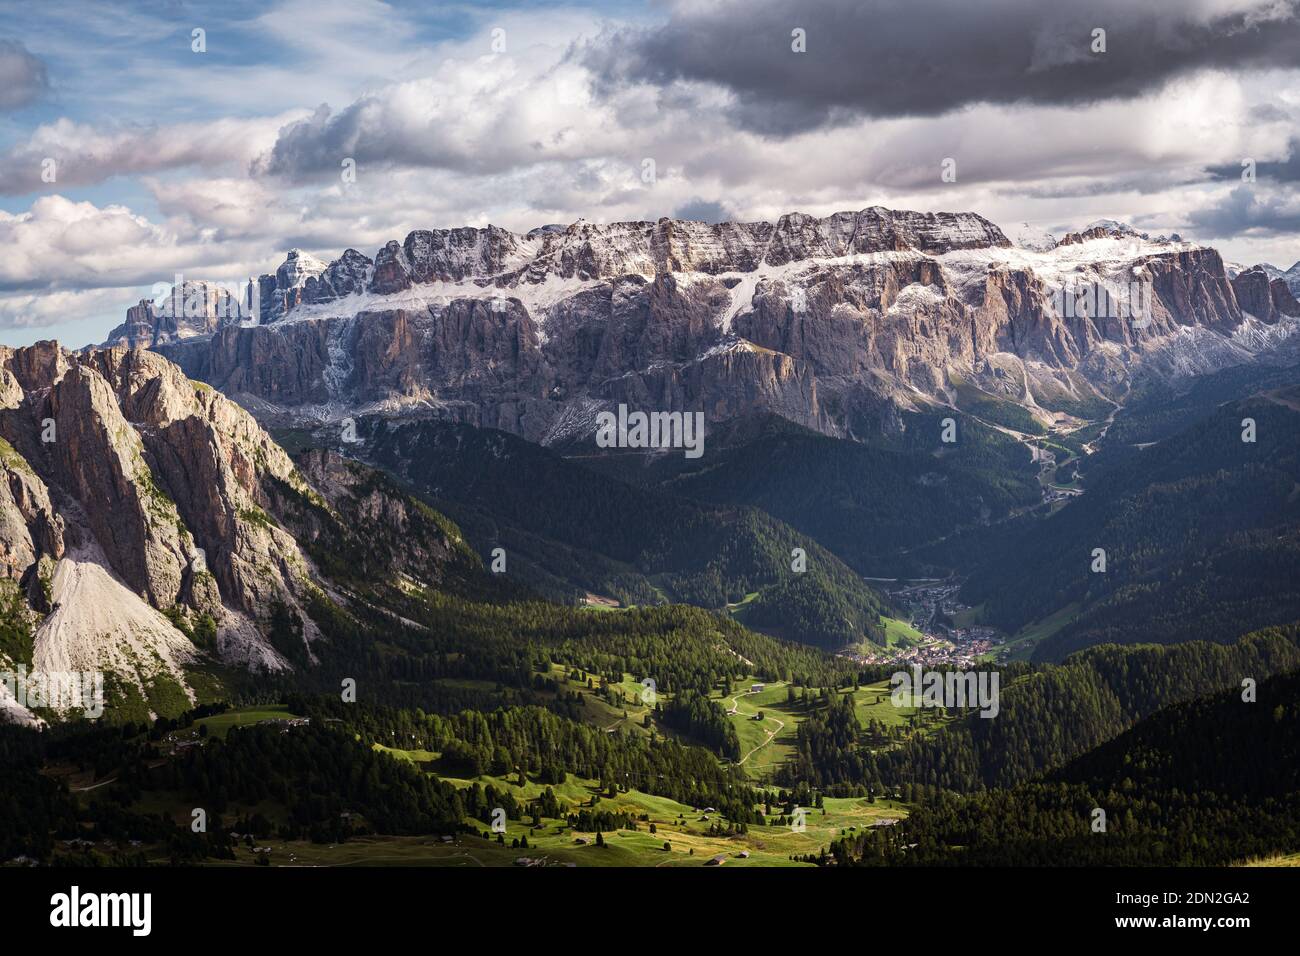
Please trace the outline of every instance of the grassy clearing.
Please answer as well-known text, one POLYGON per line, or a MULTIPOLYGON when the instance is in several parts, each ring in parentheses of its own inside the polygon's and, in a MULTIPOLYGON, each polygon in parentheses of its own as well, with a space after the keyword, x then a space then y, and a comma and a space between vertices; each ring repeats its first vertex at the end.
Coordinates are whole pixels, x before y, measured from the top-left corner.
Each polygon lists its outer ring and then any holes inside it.
MULTIPOLYGON (((582 696, 586 722, 609 731, 626 728, 647 735, 651 732, 644 725, 646 716, 654 709, 642 700, 646 689, 641 683, 641 677, 624 672, 622 681, 608 686, 615 700, 608 700, 602 695, 601 678, 580 672, 578 679, 571 677, 573 668, 554 663, 547 676, 561 684, 566 690, 579 692, 582 696), (592 676, 592 687, 587 686, 587 676, 592 676)), ((666 728, 660 728, 660 736, 673 735, 666 728)))
POLYGON ((1082 606, 1077 602, 1073 602, 1047 617, 1024 627, 1007 641, 1002 650, 1002 657, 1009 660, 1027 660, 1036 644, 1056 633, 1077 618, 1082 606))
POLYGON ((915 720, 921 709, 913 707, 897 707, 892 703, 890 682, 886 680, 861 687, 855 695, 855 713, 860 723, 865 726, 872 720, 882 723, 888 727, 903 726, 915 720))
POLYGON ((753 602, 760 596, 758 591, 747 593, 744 598, 737 602, 727 604, 726 608, 731 617, 740 623, 744 624, 753 606, 753 602))
POLYGON ((1239 865, 1247 867, 1300 867, 1300 853, 1292 854, 1279 854, 1247 861, 1239 865))
POLYGON ((961 610, 952 615, 953 626, 959 628, 967 628, 982 623, 984 607, 983 603, 978 605, 961 610))
MULTIPOLYGON (((833 839, 881 820, 904 817, 907 809, 894 801, 826 797, 823 809, 808 808, 802 833, 787 825, 751 825, 746 833, 709 832, 726 824, 717 814, 635 789, 612 796, 600 793, 597 782, 569 776, 563 784, 550 786, 527 780, 521 787, 516 778, 484 776, 473 779, 441 777, 456 786, 489 785, 513 792, 521 806, 551 788, 567 812, 592 805, 595 797, 601 809, 631 813, 636 827, 602 834, 604 847, 595 846, 595 832, 575 831, 564 817, 543 820, 535 827, 531 818, 508 821, 504 846, 477 820, 463 821, 480 835, 457 834, 447 843, 440 836, 358 838, 335 846, 269 838, 258 843, 272 849, 267 855, 241 845, 234 861, 212 861, 212 866, 255 865, 266 855, 272 866, 512 866, 518 857, 545 858, 548 865, 607 866, 702 866, 720 854, 728 867, 806 865, 789 860, 792 855, 819 854, 833 839), (509 846, 512 840, 527 838, 528 848, 509 846)), ((789 686, 781 682, 767 683, 757 692, 753 680, 740 680, 714 697, 729 712, 742 742, 743 770, 758 783, 793 752, 797 726, 810 712, 788 701, 789 686)), ((571 679, 571 669, 556 664, 549 675, 581 693, 593 722, 602 727, 641 730, 648 707, 640 701, 642 686, 637 676, 629 673, 611 689, 624 697, 629 715, 602 698, 598 679, 588 688, 584 672, 571 679)), ((876 719, 892 724, 905 722, 915 710, 892 707, 886 681, 876 685, 840 691, 854 696, 860 720, 876 719)), ((283 705, 241 708, 195 722, 207 724, 209 735, 225 736, 232 728, 295 716, 283 705)), ((185 821, 192 801, 179 794, 155 793, 143 809, 185 821)), ((396 748, 376 743, 375 748, 426 770, 435 766, 440 755, 429 750, 396 748)), ((257 811, 275 822, 283 816, 282 808, 268 805, 255 808, 236 808, 241 812, 257 811)), ((773 805, 769 823, 781 816, 785 808, 773 805)))
POLYGON ((890 647, 899 646, 913 646, 925 640, 924 635, 908 621, 884 616, 883 620, 885 625, 887 642, 890 647))
MULTIPOLYGON (((751 694, 749 681, 735 682, 730 691, 715 698, 728 710, 735 710, 731 717, 740 739, 744 770, 751 779, 762 782, 795 752, 798 726, 818 709, 804 709, 798 699, 792 704, 787 698, 789 685, 779 682, 766 684, 763 691, 751 694), (753 718, 762 712, 762 722, 753 718)), ((910 727, 925 734, 933 733, 953 719, 941 713, 913 706, 894 706, 889 680, 853 688, 840 689, 837 693, 854 697, 855 716, 864 730, 874 720, 887 728, 910 727)))
MULTIPOLYGON (((819 854, 834 839, 884 819, 899 819, 907 810, 895 801, 826 797, 823 808, 807 808, 804 829, 797 831, 787 824, 773 825, 786 809, 774 804, 765 824, 751 824, 746 833, 725 833, 726 824, 717 813, 633 789, 612 796, 599 791, 598 782, 569 776, 560 786, 487 775, 472 779, 441 777, 455 786, 489 785, 512 792, 521 806, 550 788, 562 804, 562 815, 535 823, 531 818, 509 821, 503 846, 480 820, 464 820, 476 833, 403 837, 379 836, 357 838, 342 844, 320 844, 269 837, 256 842, 270 851, 256 853, 241 843, 234 861, 208 861, 213 866, 252 866, 267 858, 270 866, 506 866, 521 857, 544 858, 548 865, 603 866, 703 866, 719 855, 728 867, 808 865, 790 860, 791 855, 819 854), (632 814, 636 826, 601 834, 605 846, 596 846, 594 833, 570 828, 565 815, 583 806, 632 814), (510 846, 510 841, 527 839, 528 849, 510 846)), ((736 681, 725 696, 724 706, 730 706, 748 756, 745 766, 757 780, 788 755, 798 723, 807 715, 787 702, 788 685, 773 683, 756 692, 749 681, 736 681), (762 710, 763 721, 752 719, 762 710)), ((194 722, 189 732, 206 723, 209 735, 224 737, 234 728, 296 716, 284 705, 244 707, 194 722)), ((182 826, 189 821, 194 795, 153 790, 143 795, 135 809, 166 816, 182 826)), ((374 748, 425 769, 436 763, 439 754, 431 751, 389 747, 375 743, 374 748)), ((231 805, 223 817, 259 813, 275 823, 284 820, 284 808, 271 800, 255 806, 231 805)), ((861 688, 856 695, 863 714, 882 707, 875 694, 883 685, 861 688)), ((618 687, 630 693, 641 686, 631 674, 618 687)), ((160 848, 146 848, 144 852, 164 864, 160 848)), ((882 715, 895 710, 885 699, 882 715)), ((74 785, 89 785, 87 775, 74 785)))
MULTIPOLYGON (((879 801, 875 805, 862 798, 826 798, 824 810, 808 809, 804 832, 795 832, 790 826, 750 826, 748 833, 731 836, 710 835, 707 831, 716 818, 706 821, 698 809, 633 791, 610 800, 602 798, 601 807, 624 806, 648 815, 651 820, 638 822, 637 831, 621 830, 604 836, 608 848, 602 850, 590 844, 578 848, 580 865, 701 866, 718 854, 726 856, 726 866, 802 865, 789 860, 790 855, 816 854, 838 836, 864 827, 879 819, 900 819, 906 812, 893 802, 879 801), (666 840, 672 848, 668 852, 662 848, 666 840), (649 833, 650 823, 655 825, 657 833, 649 833)), ((530 856, 538 852, 571 852, 579 837, 594 840, 594 834, 575 834, 567 828, 547 822, 543 829, 529 831, 530 856)), ((774 806, 773 821, 782 809, 774 806)))
MULTIPOLYGON (((803 832, 796 832, 789 826, 751 826, 748 833, 726 836, 707 832, 719 818, 698 808, 632 789, 615 797, 601 796, 600 808, 628 812, 639 818, 634 829, 623 829, 601 834, 606 846, 596 847, 594 832, 573 830, 563 819, 545 819, 535 828, 530 820, 508 820, 503 846, 492 836, 458 834, 448 843, 437 837, 368 837, 333 845, 274 839, 262 842, 271 848, 271 866, 493 866, 512 865, 518 857, 545 858, 549 863, 583 866, 704 866, 713 856, 724 855, 727 867, 808 865, 790 861, 790 855, 816 854, 838 836, 866 827, 876 820, 902 818, 907 810, 892 801, 869 802, 860 798, 826 798, 824 810, 808 808, 803 832), (511 840, 527 837, 528 849, 510 847, 511 840)), ((558 798, 575 806, 589 804, 598 791, 594 783, 570 778, 565 784, 552 787, 558 798)), ((479 777, 477 783, 511 790, 522 803, 546 789, 531 781, 522 788, 503 778, 479 777)), ((242 846, 235 861, 213 862, 221 866, 256 865, 259 855, 242 846)), ((465 821, 481 833, 489 828, 479 820, 465 821)), ((444 778, 461 787, 477 781, 444 778)), ((773 821, 783 808, 773 807, 773 821)))
POLYGON ((197 730, 200 725, 207 725, 209 736, 224 738, 233 727, 252 726, 264 720, 280 720, 301 716, 290 712, 285 705, 262 705, 253 707, 231 709, 219 715, 204 717, 192 723, 190 729, 197 730))
POLYGON ((727 711, 736 711, 729 717, 736 728, 741 745, 741 763, 751 778, 761 779, 786 760, 794 749, 797 725, 805 717, 787 704, 788 684, 781 682, 765 683, 763 691, 753 692, 754 681, 737 681, 726 694, 720 694, 720 702, 727 711), (757 719, 761 712, 762 720, 757 719))
POLYGON ((371 745, 373 749, 387 753, 393 757, 419 765, 433 762, 440 758, 440 754, 435 752, 421 749, 406 749, 390 747, 376 742, 371 745))

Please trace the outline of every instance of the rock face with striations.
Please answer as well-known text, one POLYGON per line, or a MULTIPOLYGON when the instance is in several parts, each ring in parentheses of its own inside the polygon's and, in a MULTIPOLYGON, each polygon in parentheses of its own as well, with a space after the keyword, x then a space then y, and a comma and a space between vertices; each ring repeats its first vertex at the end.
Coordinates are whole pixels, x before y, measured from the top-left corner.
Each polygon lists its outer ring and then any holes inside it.
MULTIPOLYGON (((194 623, 207 617, 215 628, 218 654, 229 662, 257 668, 283 669, 288 662, 261 637, 269 610, 276 602, 299 612, 310 584, 309 568, 293 537, 265 512, 272 486, 307 486, 290 461, 249 414, 210 387, 189 381, 179 368, 154 352, 118 348, 73 354, 50 342, 1 352, 0 465, 0 573, 25 588, 37 612, 58 608, 63 616, 101 615, 94 620, 60 621, 63 630, 84 640, 113 622, 101 614, 119 603, 145 661, 159 657, 174 672, 183 662, 170 646, 180 633, 160 612, 170 612, 194 623), (77 566, 78 573, 62 574, 65 561, 77 566)), ((37 653, 52 650, 42 642, 48 621, 37 632, 37 653)), ((304 613, 304 636, 310 641, 314 630, 304 613)))
MULTIPOLYGON (((482 566, 447 519, 414 502, 363 465, 324 455, 308 460, 319 491, 249 413, 208 385, 192 381, 174 364, 152 350, 117 348, 71 352, 50 341, 23 348, 0 348, 0 613, 27 619, 35 633, 29 657, 11 660, 23 642, 0 647, 0 670, 20 664, 45 673, 104 671, 145 700, 194 700, 187 678, 191 664, 214 657, 227 665, 267 673, 318 665, 322 634, 311 613, 326 601, 337 619, 347 618, 348 590, 357 580, 384 587, 397 576, 416 586, 435 586, 448 577, 475 588, 482 566), (309 553, 330 566, 323 572, 309 553)), ((0 718, 36 719, 11 697, 0 696, 0 718)))
POLYGON ((253 312, 247 294, 239 295, 213 283, 187 280, 178 285, 158 304, 146 299, 127 310, 126 321, 109 333, 104 347, 118 346, 151 348, 195 337, 207 337, 219 329, 252 318, 253 312))
POLYGON ((334 421, 357 413, 428 414, 509 430, 535 441, 558 442, 592 431, 595 413, 622 402, 651 410, 702 410, 713 420, 769 410, 832 435, 854 434, 896 419, 897 409, 953 402, 957 380, 1006 393, 1038 414, 1119 394, 1137 374, 1184 375, 1246 360, 1256 336, 1236 334, 1245 323, 1270 323, 1292 307, 1270 288, 1273 311, 1260 314, 1239 304, 1251 279, 1230 282, 1217 252, 1170 237, 1150 237, 1116 223, 1100 222, 1053 244, 1014 245, 994 224, 975 214, 929 214, 873 208, 819 218, 793 213, 774 222, 708 224, 675 220, 543 227, 520 235, 497 227, 418 231, 386 244, 371 260, 352 249, 328 265, 303 269, 301 253, 262 282, 274 306, 255 324, 227 325, 206 336, 156 344, 192 377, 213 383, 270 423, 334 421), (1141 316, 1083 305, 1089 287, 1121 303, 1140 286, 1141 316))
POLYGON ((1300 317, 1300 305, 1283 278, 1270 278, 1263 268, 1256 266, 1238 273, 1232 280, 1232 286, 1242 310, 1270 325, 1274 324, 1284 317, 1300 317))

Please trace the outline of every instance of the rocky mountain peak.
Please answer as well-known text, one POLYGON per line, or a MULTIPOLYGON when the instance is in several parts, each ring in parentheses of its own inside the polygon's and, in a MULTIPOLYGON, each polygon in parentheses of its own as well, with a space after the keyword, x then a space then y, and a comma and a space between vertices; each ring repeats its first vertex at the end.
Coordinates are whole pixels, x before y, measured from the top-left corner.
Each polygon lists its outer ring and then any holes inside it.
POLYGON ((237 324, 251 317, 252 311, 246 299, 215 283, 202 280, 185 280, 175 285, 159 302, 142 300, 127 311, 125 322, 110 332, 104 345, 149 348, 197 336, 209 336, 227 324, 237 324))
POLYGON ((1300 305, 1283 275, 1271 275, 1267 269, 1261 266, 1255 266, 1237 273, 1231 280, 1233 290, 1242 310, 1267 324, 1274 325, 1283 318, 1300 316, 1300 305))
POLYGON ((1098 238, 1116 238, 1148 241, 1160 244, 1182 242, 1181 237, 1176 233, 1153 236, 1147 232, 1140 231, 1128 224, 1109 219, 1101 219, 1090 223, 1078 232, 1069 233, 1060 241, 1062 245, 1075 244, 1098 238))
POLYGON ((288 252, 285 261, 276 269, 277 287, 284 289, 294 289, 303 287, 309 278, 315 277, 325 272, 328 267, 326 263, 296 248, 288 252))
MULTIPOLYGON (((5 382, 0 436, 0 587, 19 587, 38 616, 32 665, 45 671, 110 669, 134 682, 142 693, 158 680, 187 688, 183 670, 199 651, 174 621, 193 629, 211 628, 212 651, 231 663, 272 670, 289 666, 284 651, 268 644, 263 634, 269 609, 276 603, 299 610, 310 585, 308 566, 293 537, 267 516, 273 487, 304 485, 288 458, 245 411, 209 387, 190 382, 177 367, 155 352, 118 348, 71 353, 51 342, 27 348, 0 350, 0 381, 5 382)), ((306 618, 304 640, 310 640, 314 630, 306 618)))

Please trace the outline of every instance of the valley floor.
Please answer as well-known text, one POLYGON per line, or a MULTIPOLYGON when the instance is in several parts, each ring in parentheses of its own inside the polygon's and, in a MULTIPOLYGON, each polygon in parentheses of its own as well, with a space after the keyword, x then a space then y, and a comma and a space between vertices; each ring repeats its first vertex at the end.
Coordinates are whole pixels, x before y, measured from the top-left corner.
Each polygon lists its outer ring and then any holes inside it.
MULTIPOLYGON (((659 867, 666 866, 812 866, 789 857, 817 854, 834 839, 873 825, 885 825, 906 815, 906 809, 893 801, 870 802, 859 798, 825 799, 825 810, 809 809, 802 833, 787 824, 750 828, 748 833, 732 835, 709 834, 709 828, 721 818, 684 804, 632 790, 613 798, 600 798, 600 809, 648 815, 649 819, 638 821, 636 830, 623 829, 602 834, 603 846, 596 846, 594 832, 574 830, 561 820, 543 820, 540 829, 522 821, 508 821, 503 844, 495 839, 461 833, 451 837, 363 837, 337 845, 273 839, 258 844, 263 850, 241 845, 234 861, 210 861, 214 866, 256 865, 264 851, 272 866, 462 866, 547 865, 659 867), (512 847, 510 843, 526 836, 528 848, 512 847), (722 865, 709 862, 720 855, 725 861, 722 865)), ((554 789, 561 798, 589 802, 598 789, 593 784, 571 781, 554 789)), ((517 789, 520 796, 534 796, 545 788, 534 784, 517 789)), ((498 788, 506 781, 492 780, 498 788)), ((473 820, 483 831, 489 828, 473 820)))

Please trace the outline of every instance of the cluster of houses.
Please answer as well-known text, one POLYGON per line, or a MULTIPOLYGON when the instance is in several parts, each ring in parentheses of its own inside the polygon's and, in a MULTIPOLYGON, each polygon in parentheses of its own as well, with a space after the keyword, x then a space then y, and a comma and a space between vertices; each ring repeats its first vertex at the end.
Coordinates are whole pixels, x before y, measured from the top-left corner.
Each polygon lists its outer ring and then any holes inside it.
POLYGON ((167 746, 169 755, 174 756, 194 747, 201 746, 203 742, 196 731, 182 731, 170 733, 164 738, 164 742, 167 746))
POLYGON ((258 721, 258 726, 267 725, 281 728, 282 732, 288 732, 290 728, 306 726, 310 724, 310 718, 302 717, 290 717, 288 718, 269 718, 258 721))
POLYGON ((973 626, 966 628, 951 628, 948 635, 957 647, 959 654, 954 662, 964 664, 972 664, 980 656, 988 653, 1001 642, 996 629, 985 626, 973 626))
POLYGON ((970 609, 956 600, 960 585, 951 579, 929 581, 890 590, 891 598, 906 611, 914 626, 926 640, 916 647, 887 649, 868 646, 844 652, 846 656, 862 664, 894 663, 927 667, 972 667, 1005 642, 996 628, 980 625, 956 627, 943 623, 970 609))
MULTIPOLYGON (((189 729, 170 732, 164 739, 170 755, 175 756, 193 747, 201 746, 204 742, 197 729, 189 729)), ((282 733, 287 733, 290 729, 310 725, 310 718, 302 717, 288 717, 284 718, 268 718, 257 721, 257 726, 270 726, 280 728, 282 733)))

